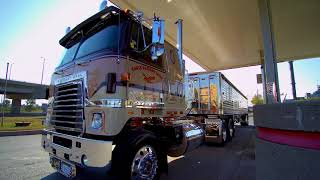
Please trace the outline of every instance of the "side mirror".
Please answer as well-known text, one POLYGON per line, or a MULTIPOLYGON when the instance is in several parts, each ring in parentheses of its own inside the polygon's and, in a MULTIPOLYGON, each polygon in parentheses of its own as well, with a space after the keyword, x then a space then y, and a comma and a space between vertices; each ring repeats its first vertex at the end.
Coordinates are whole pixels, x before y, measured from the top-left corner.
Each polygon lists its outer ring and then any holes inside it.
POLYGON ((154 21, 153 19, 152 32, 152 44, 153 44, 151 48, 151 58, 154 60, 158 59, 158 57, 162 55, 164 52, 164 35, 165 37, 164 30, 164 22, 163 20, 155 19, 154 21))

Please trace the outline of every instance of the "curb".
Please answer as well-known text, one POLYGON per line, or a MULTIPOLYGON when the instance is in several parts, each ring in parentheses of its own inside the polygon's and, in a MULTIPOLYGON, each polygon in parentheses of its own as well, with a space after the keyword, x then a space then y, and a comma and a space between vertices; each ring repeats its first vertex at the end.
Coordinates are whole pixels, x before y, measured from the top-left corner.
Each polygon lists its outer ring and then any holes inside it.
POLYGON ((3 131, 1 132, 0 130, 0 137, 11 136, 17 136, 28 135, 32 135, 41 134, 42 132, 42 130, 27 130, 23 131, 3 131))

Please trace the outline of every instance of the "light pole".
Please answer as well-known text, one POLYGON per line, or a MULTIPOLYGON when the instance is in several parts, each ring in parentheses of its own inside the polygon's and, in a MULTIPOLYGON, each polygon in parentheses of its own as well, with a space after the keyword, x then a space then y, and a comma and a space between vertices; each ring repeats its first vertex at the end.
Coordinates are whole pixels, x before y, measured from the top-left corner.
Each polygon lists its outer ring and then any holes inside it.
POLYGON ((6 98, 6 92, 7 84, 8 72, 9 64, 7 61, 6 75, 5 84, 4 91, 4 95, 2 105, 2 114, 1 127, 3 127, 4 119, 4 111, 5 105, 4 105, 6 98))
POLYGON ((13 62, 10 66, 9 75, 8 79, 11 80, 12 79, 11 75, 12 69, 12 67, 14 63, 13 62))
POLYGON ((41 57, 43 60, 42 72, 41 79, 41 85, 43 81, 44 68, 45 60, 45 58, 43 57, 41 57))

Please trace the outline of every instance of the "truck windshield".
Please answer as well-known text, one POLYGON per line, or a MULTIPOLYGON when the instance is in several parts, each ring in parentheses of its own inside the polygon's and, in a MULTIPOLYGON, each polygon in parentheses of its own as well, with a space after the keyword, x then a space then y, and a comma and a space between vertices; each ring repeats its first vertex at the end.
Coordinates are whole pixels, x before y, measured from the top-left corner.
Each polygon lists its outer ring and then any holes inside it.
MULTIPOLYGON (((65 51, 64 55, 59 66, 62 66, 76 59, 81 58, 90 54, 94 53, 98 51, 107 50, 113 52, 118 51, 118 43, 119 31, 118 18, 110 18, 104 22, 99 22, 90 28, 86 27, 86 31, 84 31, 84 35, 81 41, 75 44, 65 51), (80 48, 79 46, 80 43, 80 48)), ((121 32, 124 26, 125 22, 120 23, 120 34, 124 34, 121 32)))
POLYGON ((79 58, 95 52, 101 50, 106 49, 113 50, 117 50, 118 46, 118 25, 110 25, 104 29, 85 40, 81 45, 77 53, 76 59, 77 58, 79 58))
POLYGON ((59 66, 61 66, 68 63, 72 61, 74 57, 76 52, 79 45, 79 42, 77 43, 68 49, 66 49, 62 58, 61 62, 59 66))

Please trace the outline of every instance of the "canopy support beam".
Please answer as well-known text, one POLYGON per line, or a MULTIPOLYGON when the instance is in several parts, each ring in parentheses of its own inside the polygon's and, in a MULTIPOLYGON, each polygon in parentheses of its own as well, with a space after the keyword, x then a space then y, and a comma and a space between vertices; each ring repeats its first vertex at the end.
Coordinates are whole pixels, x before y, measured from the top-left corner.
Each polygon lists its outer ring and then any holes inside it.
POLYGON ((269 0, 258 0, 259 11, 261 23, 261 27, 263 40, 263 51, 262 55, 263 69, 263 78, 265 99, 265 103, 267 104, 271 104, 275 103, 280 102, 280 96, 278 76, 277 68, 276 53, 273 36, 270 6, 270 4, 269 0))

